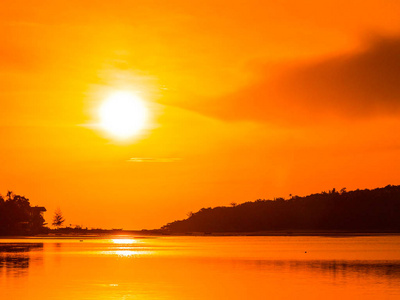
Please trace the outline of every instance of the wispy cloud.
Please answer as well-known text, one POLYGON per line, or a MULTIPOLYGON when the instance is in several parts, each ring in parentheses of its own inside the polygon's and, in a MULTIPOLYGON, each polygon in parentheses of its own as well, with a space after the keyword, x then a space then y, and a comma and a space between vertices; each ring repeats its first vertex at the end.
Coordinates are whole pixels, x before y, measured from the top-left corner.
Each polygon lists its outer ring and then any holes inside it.
POLYGON ((129 158, 128 162, 139 163, 167 163, 176 162, 181 160, 181 158, 147 158, 139 157, 129 158))
POLYGON ((391 114, 400 112, 400 35, 391 37, 376 37, 361 51, 339 55, 316 62, 298 62, 288 66, 282 66, 281 72, 271 75, 268 66, 261 70, 260 78, 248 86, 231 94, 223 96, 210 102, 204 102, 203 106, 196 107, 193 109, 208 115, 227 120, 248 120, 264 122, 305 123, 319 121, 331 116, 350 117, 365 117, 380 114, 391 114))

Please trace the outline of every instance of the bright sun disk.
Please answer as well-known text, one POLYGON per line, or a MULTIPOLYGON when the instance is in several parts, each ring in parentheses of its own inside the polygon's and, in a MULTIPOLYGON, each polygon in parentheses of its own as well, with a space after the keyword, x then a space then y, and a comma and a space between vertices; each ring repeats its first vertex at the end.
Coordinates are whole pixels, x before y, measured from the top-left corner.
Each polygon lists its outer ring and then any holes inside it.
POLYGON ((118 138, 124 139, 129 138, 137 134, 145 127, 148 116, 148 112, 143 100, 136 95, 125 91, 113 92, 102 104, 99 109, 100 125, 105 131, 118 138))

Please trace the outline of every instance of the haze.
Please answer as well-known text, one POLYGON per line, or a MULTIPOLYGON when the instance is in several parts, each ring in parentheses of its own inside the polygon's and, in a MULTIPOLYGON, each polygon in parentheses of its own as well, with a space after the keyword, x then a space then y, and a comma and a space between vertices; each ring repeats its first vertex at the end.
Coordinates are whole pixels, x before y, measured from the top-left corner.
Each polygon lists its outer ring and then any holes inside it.
POLYGON ((10 190, 29 197, 31 203, 47 207, 46 217, 48 223, 56 207, 61 208, 68 224, 96 227, 134 229, 155 228, 204 207, 294 195, 304 195, 334 188, 371 188, 398 183, 400 144, 400 44, 399 1, 267 1, 34 1, 4 0, 0 12, 0 131, 2 139, 0 150, 0 193, 10 190), (128 90, 145 102, 149 112, 148 124, 133 137, 122 141, 104 133, 98 126, 97 111, 110 93, 128 90))

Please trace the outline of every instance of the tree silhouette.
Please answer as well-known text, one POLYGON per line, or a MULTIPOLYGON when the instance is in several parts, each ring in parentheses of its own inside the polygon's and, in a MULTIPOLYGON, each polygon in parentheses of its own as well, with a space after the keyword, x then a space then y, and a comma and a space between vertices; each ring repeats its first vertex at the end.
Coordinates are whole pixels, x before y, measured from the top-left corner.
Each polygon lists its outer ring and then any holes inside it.
POLYGON ((161 229, 173 232, 241 232, 272 231, 279 230, 329 231, 388 232, 400 232, 400 186, 389 185, 383 188, 349 191, 344 188, 339 191, 335 189, 302 197, 294 196, 286 200, 282 198, 276 198, 272 200, 259 199, 254 202, 248 202, 228 207, 202 208, 197 212, 189 214, 187 219, 174 221, 165 225, 161 229))
POLYGON ((47 210, 43 207, 37 207, 39 206, 32 207, 28 198, 15 194, 11 191, 8 191, 5 197, 0 195, 0 235, 24 235, 37 234, 43 232, 45 223, 42 213, 47 210))
POLYGON ((53 221, 52 225, 56 227, 58 229, 60 228, 65 221, 64 216, 63 218, 62 213, 60 209, 57 209, 55 212, 53 219, 53 221))

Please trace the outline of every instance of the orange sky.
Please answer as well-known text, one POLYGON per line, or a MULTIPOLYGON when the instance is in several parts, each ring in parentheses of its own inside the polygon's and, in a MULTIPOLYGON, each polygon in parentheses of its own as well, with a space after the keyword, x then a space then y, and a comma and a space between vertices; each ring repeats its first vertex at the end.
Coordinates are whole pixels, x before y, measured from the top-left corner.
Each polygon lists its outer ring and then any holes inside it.
POLYGON ((0 193, 10 190, 28 197, 32 204, 45 206, 48 210, 45 216, 49 223, 55 209, 60 206, 68 223, 92 227, 136 229, 158 227, 201 208, 297 194, 304 195, 334 188, 371 188, 399 183, 400 149, 400 1, 390 1, 169 1, 86 1, 78 0, 42 1, 3 0, 0 11, 0 131, 2 142, 0 149, 0 193), (124 143, 113 139, 94 127, 96 111, 108 93, 127 88, 139 94, 150 108, 151 121, 141 135, 124 143))

